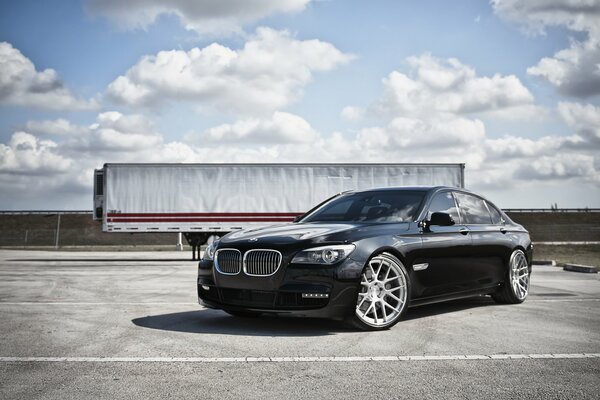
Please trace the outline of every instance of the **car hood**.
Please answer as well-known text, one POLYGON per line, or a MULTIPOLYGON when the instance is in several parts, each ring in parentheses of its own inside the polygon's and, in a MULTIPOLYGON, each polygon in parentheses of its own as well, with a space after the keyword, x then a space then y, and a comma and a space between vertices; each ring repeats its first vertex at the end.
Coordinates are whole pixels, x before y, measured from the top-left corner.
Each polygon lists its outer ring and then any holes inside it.
MULTIPOLYGON (((389 224, 340 223, 333 224, 319 223, 296 223, 290 224, 275 225, 246 229, 230 233, 221 239, 222 244, 251 243, 290 244, 304 241, 308 241, 317 243, 322 242, 338 242, 353 241, 365 236, 372 236, 389 224)), ((397 227, 402 226, 401 230, 406 230, 409 224, 393 224, 397 227)))

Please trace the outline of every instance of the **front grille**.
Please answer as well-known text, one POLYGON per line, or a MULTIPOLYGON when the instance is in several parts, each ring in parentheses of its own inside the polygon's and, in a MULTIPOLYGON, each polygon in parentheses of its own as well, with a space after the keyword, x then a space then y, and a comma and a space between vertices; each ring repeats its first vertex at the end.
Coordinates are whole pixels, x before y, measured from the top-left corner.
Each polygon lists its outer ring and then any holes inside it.
POLYGON ((220 291, 224 304, 251 307, 272 309, 277 292, 251 290, 222 288, 220 291))
POLYGON ((311 308, 318 308, 326 306, 329 302, 329 298, 303 298, 301 293, 297 292, 279 292, 276 305, 279 308, 285 309, 302 308, 308 309, 311 308))
POLYGON ((241 254, 239 250, 233 249, 221 249, 216 252, 215 259, 215 266, 218 271, 223 274, 234 275, 239 273, 241 269, 241 254))
POLYGON ((281 264, 282 256, 280 252, 273 250, 250 250, 244 254, 244 271, 247 275, 256 276, 266 276, 273 275, 278 269, 281 264))
POLYGON ((232 306, 263 309, 268 310, 304 310, 321 308, 326 306, 329 302, 329 298, 303 298, 301 292, 288 292, 266 291, 245 289, 225 288, 218 288, 211 285, 207 291, 199 285, 198 294, 200 298, 227 306, 232 306))

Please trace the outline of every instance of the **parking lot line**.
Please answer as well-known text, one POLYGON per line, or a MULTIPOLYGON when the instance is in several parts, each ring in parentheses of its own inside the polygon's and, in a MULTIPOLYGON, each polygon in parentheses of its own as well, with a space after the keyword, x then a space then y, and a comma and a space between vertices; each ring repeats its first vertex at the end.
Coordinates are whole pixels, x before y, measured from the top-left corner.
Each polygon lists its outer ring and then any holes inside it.
POLYGON ((547 353, 545 354, 502 354, 480 355, 424 355, 402 356, 353 356, 331 357, 212 357, 92 357, 0 357, 0 363, 24 362, 29 363, 64 362, 73 363, 238 363, 275 362, 279 363, 318 362, 386 362, 390 361, 401 362, 446 361, 459 361, 524 360, 569 359, 581 359, 600 358, 600 353, 579 353, 569 354, 547 353))
MULTIPOLYGON (((151 306, 170 305, 193 306, 200 307, 197 309, 204 309, 196 302, 85 302, 63 301, 36 301, 16 302, 0 301, 0 306, 18 306, 41 305, 78 305, 82 306, 91 305, 113 305, 136 306, 151 306)), ((566 302, 599 302, 600 298, 559 298, 555 299, 531 299, 526 302, 526 304, 533 303, 559 302, 561 303, 566 302)))

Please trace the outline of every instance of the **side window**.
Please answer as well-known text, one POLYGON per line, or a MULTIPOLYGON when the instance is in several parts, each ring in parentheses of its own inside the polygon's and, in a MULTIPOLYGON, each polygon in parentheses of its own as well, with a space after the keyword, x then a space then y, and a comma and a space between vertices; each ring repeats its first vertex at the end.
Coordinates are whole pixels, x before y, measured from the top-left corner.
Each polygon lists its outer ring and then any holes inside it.
POLYGON ((486 202, 489 211, 491 215, 493 225, 494 224, 502 224, 503 219, 501 212, 488 202, 486 202))
POLYGON ((451 192, 443 192, 435 195, 430 204, 428 213, 427 218, 429 219, 434 212, 441 212, 449 214, 454 220, 458 225, 459 221, 459 217, 455 202, 451 192))
POLYGON ((457 192, 455 193, 463 220, 462 222, 466 224, 491 224, 492 220, 485 203, 482 199, 471 195, 457 192))

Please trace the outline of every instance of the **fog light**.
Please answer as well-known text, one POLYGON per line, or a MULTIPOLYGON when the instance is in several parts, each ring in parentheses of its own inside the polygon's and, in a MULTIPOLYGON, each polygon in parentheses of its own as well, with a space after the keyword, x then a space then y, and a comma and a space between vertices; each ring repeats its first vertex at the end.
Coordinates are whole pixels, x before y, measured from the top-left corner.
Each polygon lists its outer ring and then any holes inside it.
POLYGON ((209 291, 210 289, 210 287, 206 285, 201 285, 201 288, 206 291, 209 291))
POLYGON ((329 296, 329 294, 325 293, 302 293, 302 298, 328 298, 329 296))

